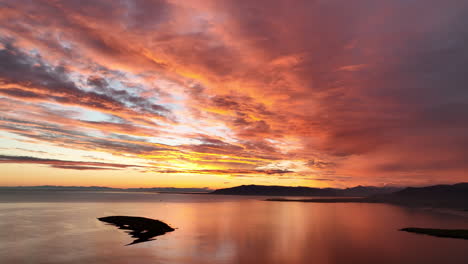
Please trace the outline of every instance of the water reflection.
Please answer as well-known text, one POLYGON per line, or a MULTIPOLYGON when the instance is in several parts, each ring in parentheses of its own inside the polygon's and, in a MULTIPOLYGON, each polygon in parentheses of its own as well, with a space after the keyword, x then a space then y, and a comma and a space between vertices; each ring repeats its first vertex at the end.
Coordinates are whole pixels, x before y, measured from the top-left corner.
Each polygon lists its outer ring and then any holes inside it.
POLYGON ((397 231, 404 226, 421 226, 439 228, 468 228, 467 218, 431 213, 424 211, 380 204, 322 204, 266 202, 257 199, 241 197, 174 195, 160 195, 151 202, 107 202, 27 203, 0 203, 0 263, 195 263, 288 263, 297 264, 306 263, 331 264, 354 263, 408 263, 415 264, 448 263, 457 264, 466 263, 468 259, 468 242, 461 240, 428 237, 397 231), (158 238, 157 242, 143 243, 123 248, 121 242, 128 240, 124 232, 116 232, 112 226, 101 225, 95 218, 109 215, 133 215, 162 220, 178 228, 177 232, 172 232, 158 238))

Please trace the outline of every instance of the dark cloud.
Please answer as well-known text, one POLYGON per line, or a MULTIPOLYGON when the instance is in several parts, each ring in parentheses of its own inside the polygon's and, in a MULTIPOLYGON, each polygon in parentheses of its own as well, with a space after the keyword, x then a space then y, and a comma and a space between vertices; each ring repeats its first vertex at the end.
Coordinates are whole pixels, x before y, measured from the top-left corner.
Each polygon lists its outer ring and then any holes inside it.
POLYGON ((0 94, 10 97, 29 99, 45 100, 49 98, 48 97, 44 95, 39 94, 34 92, 29 91, 16 88, 7 88, 5 89, 0 89, 0 94))
POLYGON ((121 164, 110 163, 98 162, 70 161, 54 159, 48 159, 40 158, 25 156, 18 156, 0 155, 0 163, 26 164, 37 164, 48 165, 55 168, 69 169, 80 170, 94 170, 115 169, 119 169, 135 167, 141 167, 141 166, 121 164))
POLYGON ((280 175, 289 173, 293 173, 293 171, 287 170, 281 170, 277 169, 269 170, 251 169, 253 170, 245 169, 221 169, 219 170, 158 170, 155 172, 164 173, 181 173, 202 174, 226 174, 230 175, 237 174, 259 174, 276 175, 276 174, 280 175))
POLYGON ((156 114, 162 115, 166 115, 171 111, 163 106, 151 103, 150 101, 139 96, 133 95, 125 90, 117 90, 112 88, 104 78, 97 76, 90 76, 86 82, 94 88, 94 90, 107 95, 121 102, 125 102, 127 106, 141 113, 150 112, 156 114))
POLYGON ((332 162, 328 162, 317 160, 310 160, 307 162, 307 166, 320 169, 328 168, 336 166, 336 164, 332 162))
POLYGON ((203 143, 199 144, 181 146, 181 148, 192 151, 204 153, 226 154, 227 155, 234 153, 242 152, 243 148, 241 146, 228 143, 218 139, 205 136, 200 136, 195 139, 199 140, 203 143))
MULTIPOLYGON (((244 140, 240 141, 236 144, 228 143, 221 140, 204 135, 197 135, 196 139, 202 141, 202 144, 184 145, 179 148, 183 150, 193 151, 199 153, 225 155, 233 156, 236 159, 243 160, 243 158, 249 159, 266 160, 275 160, 280 159, 280 155, 277 148, 276 148, 266 141, 258 140, 244 140)), ((214 156, 210 157, 208 156, 204 159, 214 161, 221 158, 218 156, 214 156)), ((234 163, 237 160, 233 160, 234 163)))
POLYGON ((63 165, 51 165, 51 167, 61 169, 79 170, 116 170, 116 168, 101 167, 89 166, 81 166, 63 165))
POLYGON ((320 181, 336 181, 334 179, 330 179, 316 178, 312 178, 309 180, 320 181))

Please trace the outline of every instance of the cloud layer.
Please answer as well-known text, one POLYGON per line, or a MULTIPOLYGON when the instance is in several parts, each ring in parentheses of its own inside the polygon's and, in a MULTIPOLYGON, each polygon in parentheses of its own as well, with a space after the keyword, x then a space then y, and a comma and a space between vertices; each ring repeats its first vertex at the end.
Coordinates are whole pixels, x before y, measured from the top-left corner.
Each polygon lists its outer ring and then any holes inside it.
MULTIPOLYGON (((320 1, 214 1, 208 0, 186 1, 7 1, 0 2, 0 129, 6 133, 4 140, 47 144, 75 150, 110 153, 116 157, 137 159, 146 173, 195 174, 211 174, 230 177, 250 175, 253 182, 257 178, 310 180, 311 185, 328 183, 342 186, 358 184, 427 184, 468 180, 468 78, 466 72, 468 57, 467 39, 468 3, 460 0, 398 1, 344 0, 320 1)), ((50 163, 54 168, 85 170, 104 167, 123 168, 76 161, 78 163, 50 163)), ((48 156, 44 154, 28 163, 47 164, 48 156)))

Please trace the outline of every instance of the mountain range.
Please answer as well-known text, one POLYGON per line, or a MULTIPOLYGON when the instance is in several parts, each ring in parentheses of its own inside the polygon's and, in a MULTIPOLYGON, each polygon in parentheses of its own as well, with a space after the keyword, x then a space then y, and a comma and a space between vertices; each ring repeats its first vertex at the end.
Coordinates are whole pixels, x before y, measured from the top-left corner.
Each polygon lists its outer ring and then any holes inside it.
POLYGON ((364 186, 358 186, 344 189, 332 188, 322 188, 302 187, 280 186, 249 185, 242 185, 235 187, 215 190, 210 194, 235 195, 248 195, 271 196, 318 196, 341 197, 366 197, 379 194, 386 194, 398 191, 402 189, 398 187, 386 187, 364 186))
POLYGON ((429 207, 450 208, 457 208, 468 209, 468 183, 457 183, 459 184, 447 185, 438 185, 423 187, 408 187, 399 191, 391 193, 374 195, 367 198, 370 202, 380 202, 405 205, 408 206, 429 207))
POLYGON ((43 186, 20 186, 4 187, 0 187, 0 190, 23 190, 58 191, 110 191, 133 192, 161 192, 184 193, 207 193, 213 191, 208 188, 187 188, 165 187, 161 187, 139 188, 116 188, 96 186, 61 186, 45 185, 43 186))

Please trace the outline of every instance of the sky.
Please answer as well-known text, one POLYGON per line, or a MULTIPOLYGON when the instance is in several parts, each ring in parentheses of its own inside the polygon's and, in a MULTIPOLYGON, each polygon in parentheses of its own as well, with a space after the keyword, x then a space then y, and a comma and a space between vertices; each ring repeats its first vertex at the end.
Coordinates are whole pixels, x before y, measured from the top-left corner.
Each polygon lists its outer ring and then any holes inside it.
POLYGON ((0 0, 0 186, 65 185, 124 187, 199 187, 220 188, 246 184, 283 185, 325 187, 348 187, 358 185, 376 185, 417 186, 468 181, 468 2, 464 0, 299 0, 295 1, 265 0, 139 0, 85 1, 0 0))

